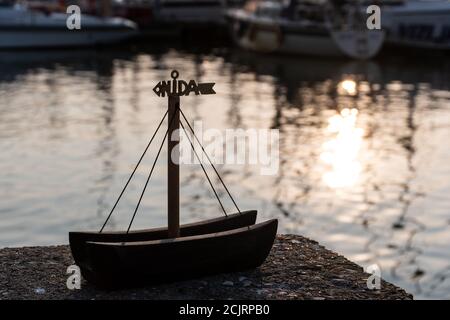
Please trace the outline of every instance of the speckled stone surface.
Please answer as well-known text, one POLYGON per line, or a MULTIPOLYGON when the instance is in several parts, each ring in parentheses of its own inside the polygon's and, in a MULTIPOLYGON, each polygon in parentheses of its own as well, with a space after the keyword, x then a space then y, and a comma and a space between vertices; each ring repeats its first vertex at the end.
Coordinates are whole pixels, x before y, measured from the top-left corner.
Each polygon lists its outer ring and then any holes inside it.
POLYGON ((67 276, 66 268, 74 263, 68 246, 5 248, 0 250, 0 299, 203 299, 312 299, 316 300, 331 299, 412 299, 413 297, 402 289, 382 280, 380 290, 369 290, 366 283, 368 276, 361 267, 343 257, 325 248, 314 241, 297 235, 279 235, 269 256, 263 265, 258 269, 231 274, 227 274, 170 284, 110 292, 98 289, 83 280, 80 290, 68 290, 66 284, 67 276))

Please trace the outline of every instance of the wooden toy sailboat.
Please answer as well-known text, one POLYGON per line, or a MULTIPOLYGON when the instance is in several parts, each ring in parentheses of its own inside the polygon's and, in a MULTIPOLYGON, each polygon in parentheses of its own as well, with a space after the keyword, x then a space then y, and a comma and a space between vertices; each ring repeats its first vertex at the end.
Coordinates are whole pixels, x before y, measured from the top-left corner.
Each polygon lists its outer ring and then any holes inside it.
POLYGON ((187 96, 191 93, 200 94, 214 94, 213 83, 197 83, 193 80, 189 81, 177 80, 179 73, 175 70, 171 72, 172 81, 162 81, 155 86, 154 91, 160 97, 168 96, 168 109, 161 121, 114 205, 102 228, 97 232, 70 232, 69 237, 72 254, 76 263, 80 268, 84 278, 95 285, 106 288, 115 288, 128 287, 187 279, 207 275, 244 270, 257 267, 263 263, 270 251, 276 236, 278 221, 274 219, 255 225, 257 211, 240 211, 237 205, 202 145, 202 150, 236 208, 238 213, 227 215, 218 195, 194 147, 192 140, 186 135, 195 154, 226 217, 218 218, 180 226, 179 221, 179 166, 178 139, 171 139, 180 127, 187 132, 180 118, 180 114, 196 140, 201 145, 193 129, 180 107, 180 96, 187 96), (168 179, 168 228, 129 231, 151 176, 164 142, 168 136, 168 179), (123 232, 104 232, 103 230, 142 160, 166 116, 168 116, 168 127, 127 230, 123 232))

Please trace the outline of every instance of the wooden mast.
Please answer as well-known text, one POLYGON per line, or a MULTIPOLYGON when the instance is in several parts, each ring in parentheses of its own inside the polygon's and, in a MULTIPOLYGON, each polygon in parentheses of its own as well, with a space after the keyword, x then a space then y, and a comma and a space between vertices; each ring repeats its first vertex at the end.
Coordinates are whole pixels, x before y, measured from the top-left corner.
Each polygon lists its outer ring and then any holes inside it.
POLYGON ((178 146, 179 142, 179 113, 180 97, 175 93, 168 96, 168 117, 169 121, 168 140, 168 177, 168 234, 169 238, 174 238, 179 237, 179 150, 178 146))
POLYGON ((180 182, 179 173, 179 146, 180 112, 180 96, 188 96, 192 93, 196 95, 206 95, 215 94, 214 87, 215 83, 196 83, 193 79, 188 82, 181 80, 177 80, 179 73, 176 69, 171 72, 171 81, 160 81, 153 89, 156 95, 163 97, 168 96, 168 120, 169 124, 168 131, 168 172, 167 176, 168 180, 168 238, 174 238, 179 237, 180 233, 179 229, 179 186, 180 182))

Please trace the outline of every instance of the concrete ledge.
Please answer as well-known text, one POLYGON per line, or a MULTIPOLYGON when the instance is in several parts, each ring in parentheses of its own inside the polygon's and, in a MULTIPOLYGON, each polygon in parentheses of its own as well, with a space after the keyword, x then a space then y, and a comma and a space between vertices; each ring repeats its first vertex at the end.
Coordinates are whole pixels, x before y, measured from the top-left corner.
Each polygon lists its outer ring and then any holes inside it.
POLYGON ((182 282, 138 289, 109 292, 97 289, 83 280, 81 290, 70 291, 66 286, 66 268, 73 263, 69 247, 64 246, 10 248, 0 249, 0 300, 5 299, 314 299, 318 300, 329 299, 412 299, 413 297, 402 289, 382 280, 381 290, 368 290, 366 282, 369 275, 364 273, 361 267, 341 256, 321 246, 316 242, 296 235, 279 235, 271 253, 265 263, 258 269, 240 273, 228 274, 182 282))

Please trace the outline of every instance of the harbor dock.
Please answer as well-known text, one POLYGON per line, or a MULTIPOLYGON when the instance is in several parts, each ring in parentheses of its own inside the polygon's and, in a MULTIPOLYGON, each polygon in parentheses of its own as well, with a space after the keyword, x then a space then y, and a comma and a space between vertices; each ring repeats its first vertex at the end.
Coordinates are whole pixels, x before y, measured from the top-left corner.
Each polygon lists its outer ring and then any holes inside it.
POLYGON ((248 299, 334 300, 353 299, 364 300, 369 299, 410 300, 414 297, 401 288, 382 280, 380 289, 368 289, 367 279, 371 276, 364 272, 362 267, 354 263, 314 241, 298 235, 278 235, 270 255, 260 268, 248 271, 201 278, 193 280, 127 290, 111 291, 99 290, 82 279, 80 289, 68 290, 66 283, 69 274, 66 273, 67 267, 74 263, 69 246, 65 245, 44 247, 0 248, 0 299, 34 299, 38 300, 55 299, 86 299, 97 300, 120 299, 248 299))

